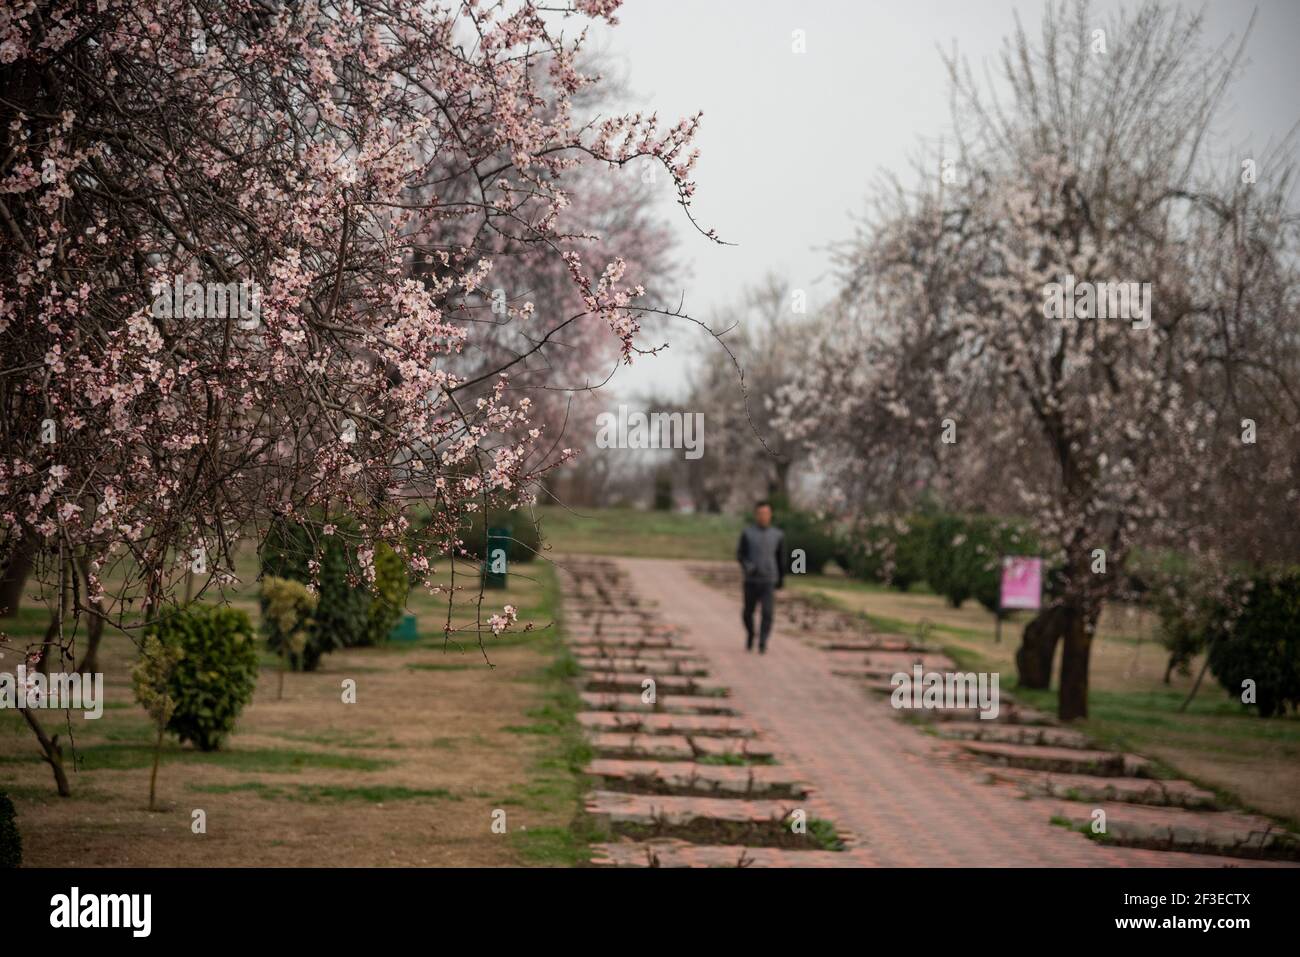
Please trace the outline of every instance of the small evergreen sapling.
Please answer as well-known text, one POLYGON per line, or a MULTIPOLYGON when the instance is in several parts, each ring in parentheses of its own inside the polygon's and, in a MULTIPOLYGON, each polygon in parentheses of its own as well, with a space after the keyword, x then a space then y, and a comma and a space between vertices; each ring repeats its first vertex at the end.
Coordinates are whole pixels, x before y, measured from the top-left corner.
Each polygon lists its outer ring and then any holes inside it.
POLYGON ((141 657, 132 671, 133 690, 137 702, 144 708, 156 730, 153 761, 150 779, 149 810, 156 810, 156 783, 164 734, 176 708, 176 702, 169 692, 169 687, 181 654, 179 646, 161 641, 156 635, 149 635, 145 640, 141 657))
POLYGON ((282 701, 285 675, 294 660, 300 660, 310 640, 315 623, 314 614, 318 606, 318 595, 301 582, 268 575, 262 582, 262 597, 264 621, 270 646, 278 653, 280 663, 277 699, 282 701))

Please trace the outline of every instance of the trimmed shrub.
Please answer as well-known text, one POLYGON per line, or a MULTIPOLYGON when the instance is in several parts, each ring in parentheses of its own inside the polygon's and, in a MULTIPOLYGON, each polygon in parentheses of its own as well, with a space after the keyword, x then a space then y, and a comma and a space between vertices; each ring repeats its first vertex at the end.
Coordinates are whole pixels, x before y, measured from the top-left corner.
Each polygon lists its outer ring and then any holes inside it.
POLYGON ((227 606, 198 604, 185 607, 151 626, 147 634, 156 636, 163 644, 175 644, 181 654, 171 675, 169 693, 175 704, 167 729, 178 736, 182 742, 189 741, 204 751, 216 750, 234 727, 238 715, 251 699, 258 675, 259 659, 253 626, 247 614, 227 606))
POLYGON ((886 582, 905 592, 915 583, 925 581, 956 608, 972 597, 991 612, 997 612, 1001 577, 1001 557, 1006 554, 1035 555, 1040 551, 1032 535, 1014 523, 991 516, 966 516, 928 508, 901 518, 860 522, 839 546, 841 564, 850 575, 861 580, 886 582))
POLYGON ((21 839, 17 826, 15 809, 7 794, 0 792, 0 869, 20 868, 22 861, 22 850, 21 839))
MULTIPOLYGON (((792 509, 784 509, 775 515, 773 523, 783 531, 787 552, 792 556, 795 549, 802 549, 805 553, 807 573, 820 574, 828 563, 839 553, 840 545, 835 535, 822 520, 813 514, 792 509)), ((791 569, 784 570, 789 573, 791 569)))
POLYGON ((986 530, 983 525, 952 513, 940 513, 931 518, 928 525, 924 563, 925 579, 936 593, 945 596, 952 607, 958 608, 974 594, 986 543, 978 540, 986 530))
POLYGON ((316 585, 318 602, 309 638, 300 654, 290 657, 293 670, 312 671, 316 669, 322 656, 339 648, 365 644, 368 639, 370 592, 364 583, 353 584, 349 578, 360 575, 360 567, 350 556, 351 551, 343 533, 347 527, 341 523, 332 536, 323 534, 323 522, 308 524, 278 524, 268 536, 262 551, 262 574, 309 584, 313 582, 309 562, 319 562, 319 576, 316 585))
POLYGON ((893 563, 887 577, 888 583, 903 593, 909 591, 912 584, 924 581, 926 577, 926 559, 931 535, 932 517, 918 514, 907 517, 902 523, 903 528, 894 530, 893 563))
POLYGON ((1243 693, 1243 683, 1248 680, 1254 683, 1257 707, 1262 718, 1285 714, 1287 710, 1300 708, 1300 570, 1292 570, 1284 574, 1258 577, 1237 583, 1231 590, 1228 605, 1242 608, 1234 621, 1223 606, 1214 615, 1210 637, 1209 666, 1228 694, 1239 700, 1243 693))
POLYGON ((840 543, 840 565, 850 576, 863 581, 874 582, 884 582, 886 561, 892 553, 892 540, 889 528, 883 523, 858 521, 840 543))
POLYGON ((846 556, 849 574, 861 580, 887 583, 901 591, 907 591, 913 583, 924 580, 930 520, 927 516, 913 515, 904 518, 859 522, 840 550, 846 556))
POLYGON ((318 595, 301 582, 266 574, 262 581, 261 600, 263 627, 271 650, 283 658, 290 668, 297 670, 301 662, 295 663, 295 658, 300 658, 311 639, 315 623, 314 615, 319 601, 318 595))
POLYGON ((403 615, 410 586, 406 563, 388 544, 379 543, 375 549, 374 560, 375 580, 367 617, 365 644, 378 645, 385 643, 390 633, 403 615))

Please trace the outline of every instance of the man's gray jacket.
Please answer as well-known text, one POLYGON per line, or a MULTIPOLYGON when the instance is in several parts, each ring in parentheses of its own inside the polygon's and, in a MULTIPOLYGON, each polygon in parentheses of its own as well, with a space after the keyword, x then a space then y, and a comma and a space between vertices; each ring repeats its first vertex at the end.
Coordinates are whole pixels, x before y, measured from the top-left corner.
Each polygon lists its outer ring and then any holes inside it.
POLYGON ((752 524, 742 531, 738 542, 736 556, 742 567, 745 581, 749 583, 776 584, 779 588, 783 583, 786 564, 785 546, 783 532, 773 524, 764 529, 752 524))

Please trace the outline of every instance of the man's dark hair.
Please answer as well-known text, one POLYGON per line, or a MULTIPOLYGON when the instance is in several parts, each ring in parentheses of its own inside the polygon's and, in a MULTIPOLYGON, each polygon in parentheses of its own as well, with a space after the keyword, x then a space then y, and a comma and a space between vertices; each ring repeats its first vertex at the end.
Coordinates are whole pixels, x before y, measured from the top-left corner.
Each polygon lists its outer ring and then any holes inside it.
POLYGON ((769 500, 763 499, 755 503, 754 508, 755 510, 764 506, 772 508, 772 504, 769 500))

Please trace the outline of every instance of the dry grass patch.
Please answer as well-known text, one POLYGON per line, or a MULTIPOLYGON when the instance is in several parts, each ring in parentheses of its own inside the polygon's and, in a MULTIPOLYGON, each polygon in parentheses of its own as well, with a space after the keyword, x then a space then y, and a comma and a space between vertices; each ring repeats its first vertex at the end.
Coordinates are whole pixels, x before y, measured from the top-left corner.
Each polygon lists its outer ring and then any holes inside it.
MULTIPOLYGON (((444 645, 445 599, 414 591, 408 606, 419 618, 421 639, 413 644, 343 650, 326 656, 318 672, 287 675, 283 699, 278 699, 275 659, 267 654, 254 698, 221 751, 208 754, 168 743, 159 777, 160 813, 146 810, 151 739, 144 714, 133 702, 128 678, 136 648, 124 635, 107 635, 102 655, 108 707, 100 721, 72 720, 80 768, 72 775, 73 797, 60 800, 29 731, 15 713, 0 713, 0 787, 13 797, 24 842, 25 863, 34 866, 499 866, 524 862, 517 834, 568 828, 574 810, 545 796, 533 801, 529 790, 557 771, 544 765, 554 742, 511 729, 531 724, 552 691, 543 676, 557 655, 550 570, 540 563, 513 577, 509 591, 489 592, 484 617, 509 601, 537 628, 529 633, 484 638, 487 660, 471 634, 444 645), (495 809, 506 809, 509 835, 493 834, 490 826, 495 809), (349 677, 357 682, 357 703, 342 703, 342 682, 349 677), (192 811, 206 813, 207 834, 191 833, 192 811)), ((456 604, 455 626, 473 621, 474 597, 468 596, 456 604)), ((255 591, 250 588, 231 597, 257 620, 255 591)))

